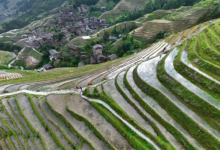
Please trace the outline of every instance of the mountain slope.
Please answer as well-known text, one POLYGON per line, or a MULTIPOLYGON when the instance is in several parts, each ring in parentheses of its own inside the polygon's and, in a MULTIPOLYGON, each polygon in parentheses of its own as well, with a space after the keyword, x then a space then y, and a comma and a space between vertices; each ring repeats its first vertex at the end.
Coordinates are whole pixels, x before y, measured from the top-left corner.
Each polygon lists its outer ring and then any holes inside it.
POLYGON ((219 89, 220 83, 218 70, 220 65, 218 59, 219 53, 220 19, 203 23, 190 29, 168 37, 164 40, 160 40, 144 50, 129 57, 99 65, 87 66, 80 68, 69 68, 57 69, 35 75, 31 75, 20 79, 4 81, 0 83, 1 135, 1 147, 6 148, 14 147, 19 150, 28 145, 42 149, 42 147, 54 149, 67 149, 70 147, 77 149, 124 149, 150 149, 154 150, 165 149, 169 150, 180 149, 218 149, 220 146, 220 120, 219 116, 220 112, 220 104, 219 89), (81 89, 76 87, 88 87, 82 93, 81 89), (166 46, 167 55, 163 53, 166 46))

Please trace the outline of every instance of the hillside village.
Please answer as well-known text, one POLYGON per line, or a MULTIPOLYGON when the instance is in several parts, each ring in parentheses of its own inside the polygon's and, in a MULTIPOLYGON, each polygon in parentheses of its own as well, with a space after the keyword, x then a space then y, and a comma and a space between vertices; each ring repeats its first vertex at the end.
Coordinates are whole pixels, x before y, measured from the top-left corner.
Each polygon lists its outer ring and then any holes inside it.
MULTIPOLYGON (((85 18, 89 10, 89 7, 82 5, 76 9, 71 5, 67 6, 67 8, 60 10, 59 15, 55 18, 51 19, 47 25, 40 28, 27 31, 22 35, 20 39, 14 39, 17 41, 22 40, 25 47, 33 48, 37 49, 44 45, 49 45, 58 46, 67 45, 70 53, 71 54, 77 57, 83 57, 91 64, 101 63, 110 60, 117 59, 118 57, 115 53, 114 55, 115 57, 110 56, 108 57, 103 55, 104 43, 101 45, 93 45, 93 55, 89 56, 86 52, 80 50, 82 49, 75 45, 69 43, 72 36, 73 37, 82 36, 88 37, 91 35, 95 34, 100 31, 109 27, 109 24, 107 24, 105 19, 98 19, 95 17, 85 18)), ((56 50, 52 50, 48 49, 50 56, 50 61, 60 61, 61 53, 56 50), (59 53, 59 57, 55 57, 53 56, 59 53)), ((117 40, 117 37, 109 36, 109 40, 117 40)), ((105 13, 105 6, 100 8, 101 13, 105 13)), ((79 62, 78 67, 84 66, 84 62, 79 62)), ((47 70, 44 66, 41 70, 47 70)), ((48 67, 48 64, 43 65, 48 67)), ((50 69, 53 67, 49 67, 50 69)))
MULTIPOLYGON (((0 35, 0 150, 219 150, 220 146, 220 40, 220 0, 100 0, 39 0, 35 1, 11 0, 0 0, 0 10, 3 3, 8 4, 18 1, 24 4, 17 10, 30 9, 26 15, 35 19, 27 26, 7 31, 0 35), (38 20, 33 15, 40 15, 46 18, 38 20), (50 11, 51 15, 46 10, 56 8, 50 11)), ((25 20, 12 20, 18 23, 25 20)))

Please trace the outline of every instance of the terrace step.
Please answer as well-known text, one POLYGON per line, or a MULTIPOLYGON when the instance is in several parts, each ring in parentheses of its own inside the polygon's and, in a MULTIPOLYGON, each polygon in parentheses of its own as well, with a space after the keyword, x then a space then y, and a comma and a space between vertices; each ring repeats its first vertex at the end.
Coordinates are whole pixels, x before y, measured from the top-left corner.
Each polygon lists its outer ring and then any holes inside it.
POLYGON ((215 66, 219 68, 220 66, 219 60, 220 54, 215 51, 215 49, 211 48, 213 47, 208 44, 206 39, 203 33, 199 34, 201 35, 197 35, 197 41, 199 45, 199 48, 195 49, 195 50, 200 57, 204 60, 210 63, 210 64, 215 66))
POLYGON ((63 119, 67 120, 70 125, 71 125, 74 130, 78 132, 78 135, 82 136, 85 140, 89 142, 89 144, 90 144, 98 150, 108 149, 108 148, 103 141, 102 141, 95 135, 93 131, 88 128, 85 124, 86 123, 77 120, 72 116, 69 113, 66 109, 66 105, 69 100, 70 96, 71 95, 51 95, 47 96, 47 102, 52 109, 57 113, 62 116, 63 119))
MULTIPOLYGON (((28 145, 31 150, 37 150, 37 149, 34 143, 33 143, 31 138, 28 138, 27 141, 28 145)), ((43 149, 41 142, 38 146, 39 148, 40 146, 39 150, 42 149, 43 149)), ((35 142, 36 143, 37 143, 36 139, 35 142)), ((39 139, 38 140, 39 142, 39 139)))
POLYGON ((217 80, 209 75, 208 75, 205 73, 199 70, 198 68, 194 67, 188 59, 188 53, 184 50, 181 55, 181 60, 184 64, 198 73, 211 80, 215 82, 220 85, 220 81, 217 80))
POLYGON ((158 62, 162 59, 157 57, 157 58, 151 60, 143 63, 138 66, 137 71, 138 75, 142 80, 148 84, 153 87, 165 96, 179 109, 194 121, 198 126, 202 127, 211 135, 218 139, 220 139, 220 133, 216 130, 211 127, 201 118, 194 112, 187 107, 181 102, 171 93, 161 84, 157 78, 157 66, 158 62))
POLYGON ((99 92, 99 93, 103 93, 103 89, 102 89, 101 85, 100 85, 96 86, 96 87, 99 92))
POLYGON ((0 94, 2 94, 6 88, 12 86, 14 84, 6 84, 8 85, 4 85, 0 87, 0 94))
POLYGON ((191 42, 189 47, 188 54, 189 61, 196 67, 200 70, 211 76, 216 79, 220 80, 219 76, 220 74, 219 72, 220 70, 219 68, 210 64, 206 61, 201 58, 198 55, 195 50, 197 47, 198 49, 198 43, 196 41, 195 37, 193 37, 190 42, 191 42))
POLYGON ((21 88, 20 86, 18 90, 24 90, 29 89, 27 88, 31 85, 22 85, 21 88))
POLYGON ((151 121, 157 126, 162 133, 164 135, 165 135, 169 142, 174 146, 175 146, 175 148, 180 150, 184 148, 182 147, 171 133, 167 131, 167 129, 165 128, 157 121, 147 112, 144 109, 132 96, 132 95, 129 91, 125 86, 123 82, 124 76, 126 72, 121 72, 118 76, 117 81, 120 88, 126 95, 137 108, 151 121))
POLYGON ((72 149, 71 147, 65 139, 62 134, 58 129, 58 128, 48 121, 44 114, 43 113, 41 109, 37 98, 35 97, 33 98, 31 99, 33 100, 31 100, 34 105, 35 108, 37 112, 46 125, 49 129, 47 129, 52 131, 48 131, 51 133, 49 134, 53 134, 53 137, 57 139, 58 139, 60 145, 66 149, 72 149))
POLYGON ((29 135, 30 136, 31 136, 32 138, 33 134, 26 123, 24 119, 21 115, 19 111, 16 103, 15 98, 11 97, 12 98, 8 99, 8 103, 9 103, 14 113, 21 123, 21 124, 25 129, 28 133, 29 135))
POLYGON ((95 78, 90 81, 93 85, 95 85, 102 82, 103 78, 108 74, 110 73, 110 72, 106 74, 104 73, 95 78))
POLYGON ((46 98, 41 98, 39 101, 41 109, 48 120, 58 128, 59 128, 60 132, 62 132, 63 136, 65 136, 66 140, 67 138, 69 142, 73 145, 77 147, 79 147, 80 143, 80 139, 78 139, 77 135, 76 137, 76 133, 72 132, 66 124, 57 117, 52 111, 49 107, 47 103, 46 102, 46 98))
POLYGON ((18 137, 22 145, 24 150, 28 150, 29 149, 28 145, 29 146, 27 142, 27 139, 24 139, 20 134, 18 137))
POLYGON ((20 150, 23 149, 23 146, 19 144, 21 143, 18 143, 21 141, 17 138, 13 136, 9 137, 11 138, 11 142, 12 141, 15 148, 20 150), (19 141, 18 142, 18 140, 19 140, 19 141))
POLYGON ((0 118, 2 122, 3 122, 5 127, 9 129, 7 130, 10 130, 16 133, 16 134, 20 134, 18 129, 13 122, 13 120, 11 120, 11 118, 7 115, 2 106, 1 104, 0 107, 0 118))
POLYGON ((0 128, 1 130, 0 131, 3 132, 9 133, 7 132, 9 132, 9 128, 8 130, 7 125, 6 127, 0 118, 0 128), (4 131, 2 131, 2 130, 3 130, 4 131))
POLYGON ((28 87, 28 90, 35 91, 39 90, 37 89, 39 88, 43 85, 40 84, 36 84, 38 85, 32 85, 28 87))
MULTIPOLYGON (((64 81, 58 82, 56 82, 44 85, 37 90, 41 91, 45 91, 43 92, 48 91, 52 91, 56 90, 61 86, 64 84, 75 81, 78 79, 73 79, 71 80, 64 81)), ((75 86, 70 87, 72 88, 75 86)))
POLYGON ((15 92, 18 90, 21 85, 19 84, 17 85, 13 85, 9 87, 5 88, 4 92, 10 93, 15 92))
POLYGON ((83 118, 89 122, 102 136, 108 143, 116 149, 121 149, 119 150, 128 149, 132 149, 132 147, 130 145, 115 128, 100 114, 99 113, 94 107, 85 100, 83 99, 78 95, 75 95, 71 97, 69 102, 67 104, 67 110, 70 111, 73 116, 79 116, 79 118, 77 119, 83 118))
POLYGON ((0 140, 0 149, 2 150, 6 150, 6 148, 3 142, 3 141, 0 140))
POLYGON ((130 85, 136 93, 140 96, 142 100, 146 103, 159 115, 168 123, 170 124, 180 132, 193 146, 200 149, 205 149, 193 138, 192 138, 190 134, 181 126, 176 121, 172 119, 168 113, 154 100, 141 91, 137 86, 134 81, 133 76, 133 72, 135 68, 136 67, 131 67, 127 73, 127 74, 126 78, 130 85))
POLYGON ((84 143, 83 143, 81 148, 79 149, 82 150, 93 150, 91 148, 88 144, 84 143))
POLYGON ((60 149, 55 143, 49 134, 41 124, 39 120, 33 110, 30 103, 28 98, 24 95, 20 94, 16 96, 17 98, 17 102, 19 106, 21 111, 28 121, 29 123, 39 135, 42 139, 43 143, 44 142, 46 149, 54 149, 52 150, 60 149))
POLYGON ((111 80, 107 82, 106 82, 103 84, 104 92, 115 101, 118 105, 119 106, 132 118, 143 128, 147 131, 149 131, 152 135, 157 136, 157 134, 149 123, 150 122, 146 122, 137 112, 132 106, 128 103, 127 102, 116 89, 115 84, 115 80, 111 80))
POLYGON ((80 87, 85 87, 89 84, 91 80, 100 76, 100 74, 98 73, 94 75, 92 75, 83 79, 79 82, 78 82, 77 86, 80 87))
MULTIPOLYGON (((216 57, 212 56, 213 57, 215 61, 217 61, 220 54, 219 50, 217 50, 219 49, 215 47, 215 43, 213 43, 208 35, 208 33, 212 32, 212 30, 208 27, 206 28, 205 28, 201 36, 203 37, 201 38, 204 38, 208 47, 209 48, 210 48, 212 53, 210 54, 214 55, 212 54, 216 55, 216 57)), ((210 36, 215 36, 213 34, 210 36)), ((214 38, 216 37, 212 37, 210 38, 214 38)), ((218 36, 217 38, 219 38, 218 36)))
POLYGON ((13 150, 12 145, 9 141, 10 139, 9 138, 11 137, 7 137, 5 140, 6 145, 9 150, 13 150))
MULTIPOLYGON (((22 126, 19 121, 15 115, 8 102, 8 99, 6 98, 5 98, 1 100, 2 103, 10 116, 16 124, 17 128, 18 127, 22 134, 26 135, 27 134, 25 130, 22 126)), ((14 99, 12 98, 14 97, 10 98, 9 99, 14 99)))
POLYGON ((38 137, 34 137, 32 141, 34 145, 37 149, 42 150, 40 149, 44 149, 43 146, 42 142, 38 137), (33 141, 34 141, 35 142, 33 142, 33 141))
POLYGON ((219 101, 215 99, 215 98, 210 95, 193 84, 178 73, 174 68, 174 67, 173 63, 174 59, 178 53, 178 49, 176 49, 172 51, 165 61, 165 69, 168 74, 179 82, 190 91, 197 95, 199 97, 203 99, 210 104, 219 110, 220 110, 220 105, 219 101))
POLYGON ((57 87, 57 89, 63 90, 68 89, 72 89, 70 88, 76 87, 78 80, 79 79, 75 79, 75 80, 67 82, 68 83, 63 83, 63 84, 57 87))

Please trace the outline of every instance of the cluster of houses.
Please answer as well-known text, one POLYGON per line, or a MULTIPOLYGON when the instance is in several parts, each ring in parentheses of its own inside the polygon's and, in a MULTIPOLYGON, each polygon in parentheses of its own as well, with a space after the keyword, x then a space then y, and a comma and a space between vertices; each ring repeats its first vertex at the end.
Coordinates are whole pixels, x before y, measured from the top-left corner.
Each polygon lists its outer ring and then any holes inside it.
POLYGON ((100 29, 109 27, 109 24, 106 24, 106 20, 104 19, 102 19, 100 20, 95 17, 86 18, 85 16, 86 16, 89 10, 89 8, 83 5, 80 6, 82 7, 78 7, 78 11, 80 11, 83 13, 80 15, 75 11, 72 5, 71 5, 66 9, 61 10, 59 15, 57 19, 55 21, 54 19, 54 24, 61 26, 65 26, 62 29, 62 31, 67 33, 72 33, 78 36, 86 35, 88 34, 92 34, 96 33, 97 29, 100 29))
MULTIPOLYGON (((103 55, 104 44, 102 45, 97 44, 93 46, 93 53, 91 57, 85 52, 84 52, 78 47, 67 42, 73 34, 77 36, 81 36, 93 34, 102 29, 110 26, 107 24, 105 19, 100 19, 100 20, 95 17, 85 18, 89 11, 89 7, 82 5, 75 10, 72 5, 69 5, 68 8, 60 10, 60 12, 57 18, 50 20, 50 23, 43 28, 36 29, 29 31, 25 32, 21 37, 24 41, 25 46, 30 47, 38 48, 45 44, 49 44, 54 45, 58 43, 56 36, 57 32, 63 35, 61 42, 67 45, 69 49, 69 53, 73 56, 77 56, 84 57, 86 61, 90 61, 90 64, 95 64, 113 60, 119 57, 115 54, 108 56, 107 57, 103 55), (60 29, 60 31, 49 30, 53 28, 60 29)), ((54 49, 49 50, 49 57, 51 61, 60 61, 61 54, 54 49)), ((39 71, 44 71, 48 70, 53 69, 53 66, 49 64, 45 64, 39 71)), ((108 40, 117 40, 117 37, 110 36, 108 40)), ((79 62, 78 67, 84 66, 84 62, 79 62)), ((105 7, 101 7, 101 13, 105 13, 105 7)))
MULTIPOLYGON (((49 33, 51 32, 44 32, 43 29, 36 29, 38 30, 26 31, 24 35, 23 35, 20 37, 27 39, 24 42, 24 43, 26 47, 30 47, 39 48, 41 45, 48 44, 54 45, 57 44, 57 40, 55 36, 55 33, 53 32, 49 33)), ((62 42, 65 43, 66 41, 65 37, 63 40, 62 38, 62 42)))
POLYGON ((12 10, 14 11, 11 11, 2 15, 0 15, 0 20, 6 19, 7 18, 12 15, 16 12, 16 10, 12 10))
POLYGON ((93 64, 102 63, 108 61, 115 60, 113 59, 118 59, 118 56, 115 54, 113 54, 107 57, 103 55, 103 49, 104 49, 103 45, 102 45, 97 44, 93 46, 93 56, 90 57, 90 63, 93 64))
MULTIPOLYGON (((95 17, 86 18, 87 13, 89 12, 89 8, 87 6, 81 5, 81 7, 78 7, 78 12, 73 9, 75 8, 71 5, 69 5, 68 8, 60 10, 60 13, 57 18, 51 20, 49 24, 45 26, 45 30, 41 28, 33 30, 27 32, 21 36, 21 39, 26 39, 24 42, 25 46, 38 48, 39 47, 44 44, 50 44, 55 45, 53 44, 57 43, 55 36, 53 36, 57 33, 54 31, 50 31, 51 28, 56 28, 58 27, 62 29, 59 31, 58 32, 63 35, 62 43, 66 43, 71 36, 71 35, 82 36, 94 34, 101 29, 109 27, 109 24, 106 24, 106 20, 104 19, 99 20, 95 17)), ((101 12, 105 11, 105 7, 101 7, 101 12)))

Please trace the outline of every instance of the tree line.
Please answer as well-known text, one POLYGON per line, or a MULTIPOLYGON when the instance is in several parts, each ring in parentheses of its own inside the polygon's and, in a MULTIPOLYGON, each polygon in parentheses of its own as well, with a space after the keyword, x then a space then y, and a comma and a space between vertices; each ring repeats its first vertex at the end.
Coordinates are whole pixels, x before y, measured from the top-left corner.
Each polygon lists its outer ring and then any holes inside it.
POLYGON ((135 9, 134 11, 130 11, 126 14, 121 14, 119 17, 109 22, 113 25, 121 22, 135 20, 141 17, 146 14, 151 13, 154 11, 162 9, 166 10, 178 8, 181 6, 191 6, 203 0, 150 0, 145 4, 144 8, 140 9, 135 9))

